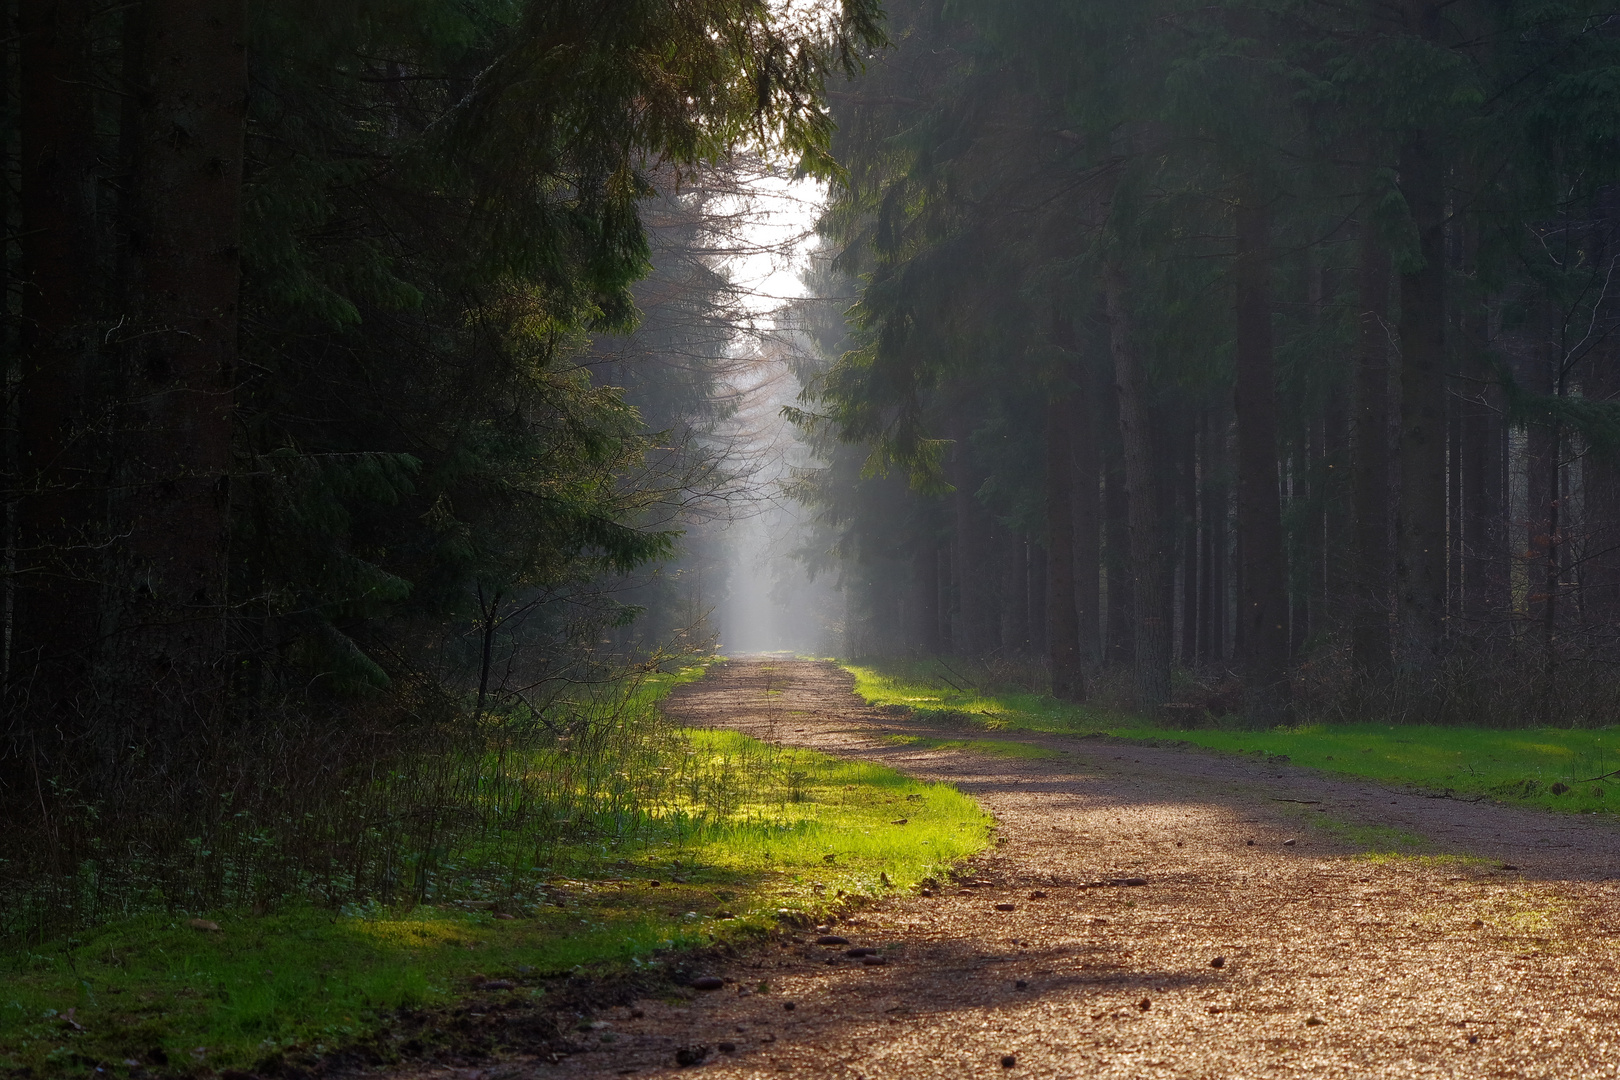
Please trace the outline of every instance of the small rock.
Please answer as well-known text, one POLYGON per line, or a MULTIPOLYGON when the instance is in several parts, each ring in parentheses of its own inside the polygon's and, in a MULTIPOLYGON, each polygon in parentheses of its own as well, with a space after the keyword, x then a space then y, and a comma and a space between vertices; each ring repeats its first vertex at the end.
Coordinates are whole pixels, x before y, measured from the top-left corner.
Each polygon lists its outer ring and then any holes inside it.
POLYGON ((1520 869, 1517 865, 1503 863, 1499 868, 1504 871, 1516 871, 1520 869))
POLYGON ((999 903, 994 906, 996 911, 1013 911, 1016 909, 1016 905, 1011 903, 999 903))
POLYGON ((880 955, 868 955, 861 958, 861 963, 865 966, 884 966, 887 962, 887 958, 880 955))
POLYGON ((661 882, 658 880, 650 880, 648 883, 649 887, 654 888, 661 887, 661 882))
POLYGON ((1246 846, 1253 846, 1256 842, 1251 838, 1245 841, 1246 846))
POLYGON ((1151 1007, 1151 1000, 1145 997, 1138 1003, 1138 1008, 1142 1011, 1148 1011, 1151 1007))
POLYGON ((846 950, 844 955, 853 958, 859 958, 876 954, 877 950, 867 947, 855 947, 846 950))
POLYGON ((631 1008, 629 1012, 630 1017, 638 1019, 645 1016, 644 1010, 640 1008, 631 1008))
POLYGON ((1139 877, 1130 877, 1128 878, 1122 878, 1110 879, 1108 885, 1119 887, 1141 887, 1149 884, 1147 879, 1139 877))
POLYGON ((1045 890, 1036 890, 1031 892, 1027 897, 1032 900, 1044 899, 1048 896, 1045 890))
POLYGON ((841 936, 829 934, 824 934, 816 938, 815 944, 822 946, 828 946, 849 945, 848 939, 841 936))
POLYGON ((1028 985, 1027 981, 1021 979, 1014 982, 1014 989, 1021 990, 1027 989, 1028 985))
POLYGON ((796 1002, 788 1001, 783 1003, 782 1007, 786 1011, 794 1011, 796 1008, 796 1002))
POLYGON ((1226 962, 1224 956, 1217 956, 1210 961, 1210 967, 1217 969, 1223 968, 1226 962))
POLYGON ((1008 1054, 1002 1056, 1000 1060, 1001 1067, 1005 1069, 1012 1069, 1016 1064, 1016 1059, 1014 1055, 1008 1054))
POLYGON ((221 928, 218 923, 213 921, 199 918, 194 918, 187 921, 186 925, 191 928, 199 931, 210 932, 221 932, 221 928))
POLYGON ((724 980, 717 976, 707 975, 694 978, 690 985, 695 989, 707 991, 721 990, 724 986, 724 980))
POLYGON ((1320 1026, 1326 1023, 1319 1016, 1312 1015, 1305 1020, 1305 1026, 1320 1026))
POLYGON ((1293 838, 1290 838, 1283 841, 1283 846, 1287 846, 1291 847, 1296 845, 1297 840, 1293 838))
POLYGON ((717 1044, 717 1047, 720 1052, 729 1054, 735 1052, 737 1048, 736 1043, 729 1041, 722 1041, 717 1044))
POLYGON ((1472 1034, 1467 1037, 1467 1042, 1472 1045, 1479 1043, 1479 1036, 1476 1034, 1472 1034))
POLYGON ((708 1057, 708 1046, 690 1046, 677 1049, 675 1059, 678 1066, 685 1067, 697 1065, 708 1057))
POLYGON ((1476 929, 1484 928, 1485 924, 1484 921, 1480 919, 1473 920, 1472 926, 1476 929))

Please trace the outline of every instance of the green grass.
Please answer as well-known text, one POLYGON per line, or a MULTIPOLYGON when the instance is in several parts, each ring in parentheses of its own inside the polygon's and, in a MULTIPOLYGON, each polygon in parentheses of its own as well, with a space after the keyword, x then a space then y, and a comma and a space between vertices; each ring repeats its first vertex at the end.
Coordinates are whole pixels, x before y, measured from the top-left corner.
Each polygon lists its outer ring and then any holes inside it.
POLYGON ((631 850, 576 851, 567 863, 575 877, 550 879, 519 901, 441 902, 408 910, 324 910, 304 905, 259 917, 241 910, 140 915, 0 956, 0 1072, 125 1075, 138 1066, 179 1073, 241 1069, 288 1050, 319 1053, 361 1039, 395 1008, 445 1004, 468 992, 473 975, 537 977, 572 971, 658 963, 659 953, 755 936, 777 924, 781 909, 817 915, 856 898, 913 886, 987 846, 990 819, 971 799, 947 785, 919 783, 883 767, 774 747, 732 732, 687 731, 687 772, 725 790, 696 793, 725 804, 725 813, 698 815, 676 802, 664 808, 670 824, 662 840, 631 850), (219 932, 192 928, 192 916, 217 922, 219 932))
POLYGON ((1126 713, 1059 702, 1049 696, 1011 689, 973 687, 956 671, 935 661, 888 660, 844 664, 856 679, 856 692, 870 703, 895 713, 906 707, 924 722, 977 727, 994 732, 1023 731, 1105 735, 1136 740, 1181 742, 1395 784, 1569 812, 1620 812, 1620 776, 1592 781, 1620 767, 1620 731, 1552 728, 1512 730, 1451 726, 1396 726, 1369 724, 1314 724, 1260 731, 1207 728, 1188 730, 1165 728, 1126 713))

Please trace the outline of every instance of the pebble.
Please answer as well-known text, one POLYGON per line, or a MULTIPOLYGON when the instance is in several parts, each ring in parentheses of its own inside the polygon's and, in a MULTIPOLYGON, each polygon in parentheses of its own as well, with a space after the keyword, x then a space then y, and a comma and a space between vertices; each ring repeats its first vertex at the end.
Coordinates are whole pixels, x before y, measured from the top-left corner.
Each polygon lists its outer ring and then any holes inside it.
POLYGON ((706 1059, 708 1055, 708 1046, 696 1046, 694 1047, 682 1047, 677 1049, 675 1057, 678 1066, 686 1067, 696 1065, 706 1059))
POLYGON ((1148 1011, 1151 1007, 1151 999, 1144 997, 1139 1003, 1138 1008, 1142 1011, 1148 1011))
POLYGON ((1290 838, 1283 841, 1283 846, 1287 846, 1291 847, 1296 845, 1297 840, 1293 838, 1290 838))
POLYGON ((853 958, 858 958, 877 954, 877 950, 867 947, 855 947, 846 950, 844 955, 853 958))
POLYGON ((717 1044, 718 1049, 723 1053, 732 1053, 736 1051, 737 1047, 734 1042, 726 1041, 722 1041, 717 1044))
POLYGON ((994 905, 996 910, 1001 911, 1013 911, 1016 909, 1016 905, 1011 903, 999 903, 994 905))
POLYGON ((796 1009, 796 1003, 790 1001, 782 1003, 782 1008, 787 1011, 792 1011, 796 1009))
POLYGON ((708 991, 721 990, 724 986, 724 980, 717 976, 708 975, 694 978, 690 985, 695 989, 708 991))
POLYGON ((841 936, 828 934, 824 934, 816 938, 815 944, 822 946, 848 945, 849 942, 847 938, 841 936))
POLYGON ((1027 989, 1028 985, 1027 981, 1021 979, 1014 982, 1014 989, 1021 990, 1027 989))
POLYGON ((1001 1067, 1005 1069, 1012 1069, 1016 1064, 1016 1059, 1014 1055, 1008 1054, 1002 1056, 1000 1060, 1001 1067))
POLYGON ((1047 893, 1043 890, 1035 890, 1029 894, 1028 898, 1032 900, 1047 898, 1047 893))
POLYGON ((1320 1018, 1314 1015, 1312 1015, 1305 1020, 1305 1026, 1319 1026, 1325 1024, 1326 1022, 1320 1018))
POLYGON ((1223 968, 1226 962, 1224 956, 1217 956, 1210 961, 1210 967, 1218 969, 1223 968))

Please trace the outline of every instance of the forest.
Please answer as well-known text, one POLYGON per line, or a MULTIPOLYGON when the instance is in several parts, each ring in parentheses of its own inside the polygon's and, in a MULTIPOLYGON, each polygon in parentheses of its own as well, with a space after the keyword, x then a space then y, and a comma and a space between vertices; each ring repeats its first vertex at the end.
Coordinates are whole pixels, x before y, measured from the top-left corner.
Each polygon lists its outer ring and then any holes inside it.
MULTIPOLYGON (((796 525, 771 603, 826 631, 798 651, 937 665, 963 700, 999 679, 1061 706, 1098 705, 1164 728, 1271 731, 1314 722, 1604 729, 1620 713, 1620 17, 1582 0, 821 0, 2 0, 0 97, 4 400, 0 484, 0 941, 36 941, 142 913, 459 903, 535 905, 557 875, 690 843, 706 828, 795 809, 817 785, 871 795, 863 825, 904 827, 882 782, 674 724, 658 702, 738 638, 714 612, 744 586, 725 536, 790 504, 796 525), (775 184, 818 192, 798 298, 767 318, 738 283, 738 258, 759 246, 754 198, 775 184)), ((983 847, 981 811, 937 794, 940 853, 983 847)), ((916 857, 905 874, 918 889, 946 864, 916 857)))
POLYGON ((821 224, 829 268, 859 299, 818 333, 824 356, 794 417, 830 462, 800 487, 819 512, 824 546, 845 560, 851 654, 891 650, 1044 663, 1057 698, 1106 700, 1169 717, 1241 712, 1253 724, 1329 718, 1507 725, 1612 723, 1620 645, 1620 430, 1613 15, 1591 7, 1540 3, 894 3, 888 14, 893 47, 828 95, 842 177, 821 224))

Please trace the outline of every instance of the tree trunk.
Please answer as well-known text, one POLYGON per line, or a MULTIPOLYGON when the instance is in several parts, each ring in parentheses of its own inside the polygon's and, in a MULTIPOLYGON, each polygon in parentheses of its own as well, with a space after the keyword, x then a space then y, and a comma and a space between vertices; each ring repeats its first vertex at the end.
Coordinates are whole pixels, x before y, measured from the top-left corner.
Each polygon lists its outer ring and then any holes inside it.
POLYGON ((226 700, 227 583, 232 407, 235 380, 246 93, 245 9, 242 0, 145 0, 142 13, 142 75, 134 168, 131 255, 133 325, 125 330, 127 415, 121 438, 122 515, 129 529, 119 631, 120 678, 127 679, 136 700, 135 717, 170 739, 191 723, 219 716, 226 700))
POLYGON ((105 467, 98 449, 103 435, 97 361, 96 151, 91 71, 91 6, 84 0, 24 3, 19 17, 20 43, 21 253, 23 284, 17 454, 17 582, 10 692, 14 716, 31 716, 35 732, 71 733, 91 707, 86 698, 93 690, 92 668, 99 637, 101 527, 97 494, 105 467))
POLYGON ((1288 603, 1278 475, 1277 434, 1271 317, 1269 228, 1268 211, 1254 199, 1246 196, 1236 211, 1238 247, 1234 273, 1236 316, 1234 403, 1238 446, 1238 529, 1242 551, 1240 617, 1243 627, 1246 716, 1251 723, 1268 725, 1285 721, 1291 710, 1288 670, 1288 603))
POLYGON ((1105 292, 1128 497, 1130 576, 1133 586, 1135 637, 1134 689, 1136 709, 1151 715, 1170 702, 1170 657, 1171 635, 1165 616, 1168 594, 1166 578, 1169 562, 1149 412, 1146 379, 1132 335, 1124 275, 1117 263, 1105 267, 1105 292))
MULTIPOLYGON (((1107 446, 1103 459, 1104 499, 1104 565, 1106 572, 1107 595, 1106 627, 1107 661, 1110 666, 1134 666, 1135 653, 1134 594, 1130 572, 1128 511, 1129 501, 1124 473, 1123 456, 1118 444, 1107 446)), ((1119 430, 1118 396, 1110 374, 1102 397, 1107 406, 1107 425, 1111 435, 1117 437, 1119 430)))
POLYGON ((1212 410, 1207 416, 1203 429, 1203 494, 1206 580, 1204 606, 1205 613, 1201 652, 1205 659, 1221 665, 1226 659, 1227 637, 1227 566, 1230 558, 1229 535, 1229 490, 1227 472, 1227 456, 1228 424, 1223 410, 1212 410))
POLYGON ((1377 676, 1387 671, 1390 665, 1389 600, 1392 564, 1389 540, 1390 463, 1389 456, 1389 334, 1387 324, 1391 271, 1389 255, 1375 223, 1364 221, 1361 230, 1357 290, 1359 332, 1356 364, 1354 441, 1352 467, 1355 569, 1352 585, 1352 665, 1359 674, 1377 676))
POLYGON ((1400 454, 1401 484, 1396 526, 1397 661, 1405 673, 1431 675, 1439 663, 1445 631, 1446 575, 1446 529, 1445 258, 1444 168, 1434 131, 1417 131, 1409 136, 1401 151, 1400 184, 1418 233, 1422 265, 1401 275, 1400 334, 1401 357, 1400 454))
POLYGON ((1102 518, 1099 490, 1099 460, 1093 388, 1096 375, 1088 363, 1082 391, 1071 399, 1073 422, 1071 437, 1074 473, 1073 496, 1075 597, 1079 623, 1078 641, 1082 666, 1098 665, 1102 660, 1100 576, 1102 564, 1100 543, 1102 518))
POLYGON ((1182 497, 1181 519, 1182 541, 1181 547, 1182 589, 1181 659, 1184 666, 1195 666, 1197 659, 1199 615, 1200 540, 1198 462, 1197 458, 1198 430, 1202 418, 1201 414, 1185 423, 1182 435, 1182 464, 1180 490, 1182 497))
POLYGON ((924 655, 937 655, 942 651, 939 630, 939 552, 937 542, 930 536, 925 538, 913 557, 913 572, 915 580, 917 637, 917 646, 924 655))
POLYGON ((1046 407, 1046 502, 1047 530, 1046 605, 1047 643, 1053 696, 1064 701, 1084 701, 1086 693, 1075 585, 1074 514, 1072 499, 1074 475, 1070 422, 1072 415, 1069 391, 1054 392, 1046 407))

